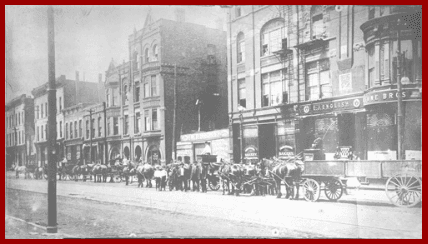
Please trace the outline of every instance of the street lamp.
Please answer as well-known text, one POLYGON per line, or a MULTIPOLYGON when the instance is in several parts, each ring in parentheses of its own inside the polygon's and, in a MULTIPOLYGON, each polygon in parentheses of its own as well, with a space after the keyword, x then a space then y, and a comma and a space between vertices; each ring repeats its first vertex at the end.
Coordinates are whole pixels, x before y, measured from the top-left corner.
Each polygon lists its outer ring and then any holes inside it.
POLYGON ((240 143, 241 159, 241 165, 244 161, 244 156, 243 139, 243 111, 245 111, 245 107, 244 107, 240 105, 238 106, 238 110, 240 114, 239 116, 240 120, 240 143))

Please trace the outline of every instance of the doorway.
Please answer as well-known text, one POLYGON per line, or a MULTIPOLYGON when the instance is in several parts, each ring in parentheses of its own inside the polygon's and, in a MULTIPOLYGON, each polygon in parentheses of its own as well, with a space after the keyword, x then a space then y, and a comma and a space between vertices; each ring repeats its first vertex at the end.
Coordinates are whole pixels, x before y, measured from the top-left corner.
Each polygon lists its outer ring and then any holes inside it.
POLYGON ((275 128, 275 124, 263 124, 258 126, 259 132, 258 130, 259 140, 259 157, 262 158, 271 158, 275 156, 276 156, 276 151, 275 128))

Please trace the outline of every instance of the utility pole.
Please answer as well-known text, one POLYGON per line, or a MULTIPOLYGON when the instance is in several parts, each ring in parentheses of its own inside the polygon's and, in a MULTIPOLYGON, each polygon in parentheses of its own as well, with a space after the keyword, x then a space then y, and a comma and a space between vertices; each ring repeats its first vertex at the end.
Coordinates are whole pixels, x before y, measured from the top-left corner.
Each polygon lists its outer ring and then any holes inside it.
POLYGON ((18 160, 17 145, 17 133, 16 131, 17 129, 15 125, 14 130, 14 138, 15 158, 16 164, 14 165, 19 166, 22 166, 20 165, 19 164, 18 160))
POLYGON ((107 121, 106 106, 106 102, 103 102, 104 121, 104 151, 105 161, 105 165, 107 165, 108 161, 107 143, 107 121))
POLYGON ((401 28, 401 21, 402 20, 398 19, 397 26, 397 78, 397 90, 398 94, 397 105, 397 141, 398 143, 397 148, 398 154, 397 152, 398 160, 402 160, 402 128, 402 119, 403 115, 402 106, 402 98, 401 93, 402 95, 401 73, 401 57, 402 59, 400 34, 401 28))
POLYGON ((176 134, 175 136, 176 130, 176 116, 177 100, 176 96, 177 90, 177 64, 175 64, 174 67, 174 104, 173 119, 173 123, 172 146, 172 159, 176 159, 176 134))
POLYGON ((92 144, 93 130, 92 115, 92 111, 93 113, 92 109, 89 110, 90 116, 90 164, 92 164, 92 144))
POLYGON ((47 149, 48 157, 48 216, 47 233, 57 233, 57 212, 56 189, 56 175, 57 171, 56 158, 56 149, 55 151, 56 143, 56 95, 55 72, 55 49, 54 26, 54 11, 52 6, 48 6, 47 12, 48 18, 48 72, 49 76, 48 99, 49 106, 48 115, 48 151, 47 149))

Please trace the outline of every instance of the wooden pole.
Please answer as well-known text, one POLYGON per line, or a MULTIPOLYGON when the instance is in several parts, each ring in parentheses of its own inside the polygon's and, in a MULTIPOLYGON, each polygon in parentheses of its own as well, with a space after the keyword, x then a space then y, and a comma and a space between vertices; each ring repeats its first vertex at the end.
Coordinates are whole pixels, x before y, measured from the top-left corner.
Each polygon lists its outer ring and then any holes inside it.
POLYGON ((54 27, 54 11, 52 6, 49 6, 47 10, 48 20, 48 73, 49 77, 48 90, 48 102, 49 106, 48 115, 48 127, 47 131, 48 137, 48 151, 47 149, 48 157, 48 214, 47 233, 57 233, 57 212, 56 189, 56 175, 57 171, 55 146, 56 148, 56 95, 55 72, 55 50, 54 27))
POLYGON ((172 154, 172 159, 176 159, 176 119, 177 97, 176 99, 177 87, 177 64, 175 64, 174 67, 174 102, 173 121, 173 126, 172 131, 173 129, 172 136, 172 150, 171 148, 172 154))
POLYGON ((397 60, 397 90, 398 94, 397 105, 397 145, 397 152, 398 160, 402 160, 403 159, 402 154, 402 130, 403 132, 402 123, 403 112, 402 109, 402 97, 401 70, 401 57, 402 59, 400 34, 401 22, 399 18, 397 25, 397 60))

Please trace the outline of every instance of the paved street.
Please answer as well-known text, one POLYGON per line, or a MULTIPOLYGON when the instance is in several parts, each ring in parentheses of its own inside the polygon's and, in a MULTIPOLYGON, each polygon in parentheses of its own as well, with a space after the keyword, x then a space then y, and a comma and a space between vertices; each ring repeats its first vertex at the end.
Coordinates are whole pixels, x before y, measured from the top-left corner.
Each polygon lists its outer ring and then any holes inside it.
MULTIPOLYGON (((344 195, 339 202, 328 202, 323 195, 319 202, 313 203, 302 200, 294 201, 267 196, 263 197, 255 196, 222 196, 221 191, 204 193, 190 192, 158 192, 153 189, 138 189, 135 184, 126 187, 123 183, 104 183, 59 181, 57 186, 58 200, 58 221, 59 231, 75 237, 129 237, 130 235, 138 237, 218 237, 222 236, 304 238, 332 237, 339 238, 422 238, 422 207, 408 209, 393 207, 388 201, 383 191, 354 191, 349 195, 344 195)), ((13 175, 8 173, 6 180, 6 215, 12 216, 32 222, 44 225, 46 221, 46 199, 47 183, 43 180, 34 180, 14 179, 13 175)))

